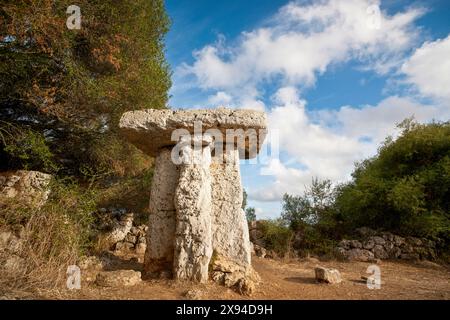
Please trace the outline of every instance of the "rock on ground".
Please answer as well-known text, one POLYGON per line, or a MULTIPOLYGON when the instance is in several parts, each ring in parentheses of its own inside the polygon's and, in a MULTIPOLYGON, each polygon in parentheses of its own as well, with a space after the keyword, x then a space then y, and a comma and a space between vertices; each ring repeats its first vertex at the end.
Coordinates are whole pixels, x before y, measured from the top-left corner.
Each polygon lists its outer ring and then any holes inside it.
POLYGON ((337 269, 333 269, 321 267, 316 267, 315 270, 315 277, 318 282, 323 282, 331 284, 337 284, 341 282, 342 282, 341 274, 340 273, 337 269))
POLYGON ((105 271, 98 273, 95 282, 98 286, 107 287, 114 287, 133 286, 141 282, 141 272, 130 270, 117 270, 115 271, 105 271))

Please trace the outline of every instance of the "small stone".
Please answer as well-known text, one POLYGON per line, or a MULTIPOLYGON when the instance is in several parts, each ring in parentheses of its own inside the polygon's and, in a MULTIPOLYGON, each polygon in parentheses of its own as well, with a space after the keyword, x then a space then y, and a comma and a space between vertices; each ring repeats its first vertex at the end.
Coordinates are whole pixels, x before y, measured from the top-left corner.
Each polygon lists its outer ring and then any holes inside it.
POLYGON ((405 239, 402 237, 395 235, 394 234, 394 238, 393 241, 396 246, 400 246, 404 244, 405 243, 405 239))
POLYGON ((337 284, 342 282, 342 279, 340 273, 337 269, 333 269, 321 267, 317 267, 316 269, 315 267, 315 277, 318 282, 323 282, 331 284, 337 284))
POLYGON ((79 262, 78 265, 82 270, 91 269, 99 270, 103 268, 104 267, 104 263, 99 257, 95 256, 89 256, 85 257, 82 257, 79 262))
POLYGON ((401 248, 402 253, 407 253, 407 254, 415 252, 414 251, 414 247, 409 244, 404 244, 401 248))
POLYGON ((204 293, 202 290, 196 289, 192 289, 190 290, 189 290, 184 293, 184 297, 187 299, 192 300, 201 300, 203 297, 204 293))
POLYGON ((254 248, 256 256, 263 258, 265 258, 267 254, 267 250, 264 248, 258 245, 254 245, 254 248))
POLYGON ((146 244, 146 240, 145 236, 140 236, 137 241, 137 243, 144 244, 146 244))
POLYGON ((340 241, 338 245, 338 247, 345 249, 349 249, 351 248, 351 244, 350 240, 345 240, 345 239, 341 241, 340 241))
POLYGON ((387 251, 389 251, 393 249, 394 247, 394 243, 389 241, 387 241, 384 245, 384 249, 387 251))
POLYGON ((211 279, 215 282, 222 285, 224 284, 224 281, 225 273, 220 271, 214 271, 211 276, 211 279))
POLYGON ((125 238, 125 241, 128 242, 133 243, 133 244, 137 242, 137 238, 132 232, 132 231, 129 232, 125 238))
POLYGON ((18 170, 16 171, 2 172, 0 175, 2 182, 2 188, 0 188, 0 195, 9 198, 14 198, 19 202, 27 204, 37 208, 42 207, 46 202, 50 193, 50 184, 52 177, 51 175, 36 171, 18 170))
POLYGON ((131 234, 137 236, 139 233, 139 229, 137 227, 133 226, 132 228, 131 226, 130 232, 131 234))
POLYGON ((146 250, 146 244, 144 243, 137 243, 135 247, 135 250, 137 254, 144 254, 146 250))
POLYGON ((129 270, 118 270, 114 271, 107 271, 101 272, 97 275, 95 283, 99 286, 106 287, 116 287, 129 286, 133 286, 141 282, 141 273, 137 271, 129 270))
POLYGON ((256 287, 254 282, 248 279, 243 278, 239 280, 237 284, 237 291, 242 295, 250 296, 251 295, 255 292, 255 289, 256 287))
POLYGON ((394 237, 394 235, 392 233, 388 232, 383 232, 381 236, 383 236, 381 237, 387 241, 393 241, 394 237))
POLYGON ((124 252, 134 249, 135 244, 128 242, 117 242, 115 246, 115 251, 126 251, 124 252))

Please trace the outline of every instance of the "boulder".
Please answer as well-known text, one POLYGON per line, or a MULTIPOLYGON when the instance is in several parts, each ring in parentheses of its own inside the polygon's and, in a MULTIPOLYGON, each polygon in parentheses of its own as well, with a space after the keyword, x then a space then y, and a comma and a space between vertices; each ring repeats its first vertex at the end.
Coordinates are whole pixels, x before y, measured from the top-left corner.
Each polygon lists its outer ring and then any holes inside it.
POLYGON ((256 256, 261 258, 265 258, 267 254, 267 250, 264 248, 258 245, 254 245, 254 249, 255 253, 256 256))
POLYGON ((376 243, 372 240, 370 239, 366 241, 363 244, 363 248, 367 250, 370 250, 374 248, 375 244, 376 243))
POLYGON ((247 295, 251 295, 254 291, 257 285, 260 281, 260 277, 254 270, 251 266, 247 265, 243 265, 220 257, 216 257, 212 264, 212 280, 227 287, 231 288, 235 288, 240 294, 247 295))
POLYGON ((333 269, 321 267, 316 267, 315 270, 315 277, 318 282, 322 282, 330 284, 337 284, 342 282, 341 274, 340 273, 337 269, 333 269))

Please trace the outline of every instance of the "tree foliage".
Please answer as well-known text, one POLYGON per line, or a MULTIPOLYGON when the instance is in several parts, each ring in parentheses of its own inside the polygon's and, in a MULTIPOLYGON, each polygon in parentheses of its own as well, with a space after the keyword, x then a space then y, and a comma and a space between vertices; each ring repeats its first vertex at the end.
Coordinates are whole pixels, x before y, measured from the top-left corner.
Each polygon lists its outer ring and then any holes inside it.
MULTIPOLYGON (((169 67, 165 60, 163 38, 168 29, 169 23, 162 0, 128 0, 124 1, 106 0, 81 0, 76 3, 80 8, 82 17, 80 30, 69 30, 65 25, 69 15, 65 12, 72 1, 32 0, 17 1, 3 0, 0 13, 0 119, 26 131, 41 135, 59 163, 61 169, 80 175, 80 162, 95 171, 112 168, 122 162, 122 172, 125 161, 123 155, 137 153, 120 138, 116 131, 118 119, 124 111, 147 108, 165 108, 168 98, 168 90, 171 86, 169 67), (94 158, 97 153, 104 156, 94 158)), ((23 166, 14 153, 9 152, 14 146, 8 148, 2 143, 2 167, 23 166)), ((136 155, 129 158, 136 160, 136 155)))
POLYGON ((400 136, 395 141, 389 137, 379 150, 378 155, 358 164, 353 174, 353 181, 341 188, 336 202, 336 206, 347 228, 350 229, 365 225, 409 235, 434 237, 438 236, 449 238, 450 226, 450 123, 433 123, 426 125, 420 125, 410 120, 406 120, 398 126, 403 130, 400 136))
POLYGON ((377 155, 356 165, 350 182, 333 187, 330 181, 314 179, 301 196, 284 195, 282 218, 296 233, 296 246, 302 249, 315 248, 320 245, 330 247, 329 241, 352 235, 356 229, 363 226, 409 236, 427 237, 440 240, 444 251, 448 250, 450 239, 450 123, 433 123, 425 125, 418 124, 411 119, 407 119, 398 125, 402 132, 396 140, 389 136, 379 149, 377 155))

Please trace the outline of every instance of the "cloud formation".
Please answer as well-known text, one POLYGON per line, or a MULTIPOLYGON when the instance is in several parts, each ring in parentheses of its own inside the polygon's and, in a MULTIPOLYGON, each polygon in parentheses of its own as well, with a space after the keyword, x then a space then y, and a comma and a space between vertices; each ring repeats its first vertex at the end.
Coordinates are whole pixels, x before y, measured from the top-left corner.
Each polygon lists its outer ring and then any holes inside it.
POLYGON ((236 46, 226 47, 223 37, 216 44, 208 45, 194 53, 196 61, 191 65, 184 64, 178 71, 184 75, 194 75, 198 86, 204 89, 226 90, 254 97, 258 95, 258 85, 266 81, 281 79, 282 85, 295 85, 305 89, 315 84, 317 75, 323 74, 331 65, 356 59, 362 63, 364 68, 372 68, 380 72, 386 72, 392 68, 415 41, 418 35, 413 22, 424 13, 423 9, 410 9, 405 12, 390 16, 382 12, 378 13, 367 9, 377 7, 378 2, 366 0, 331 0, 315 4, 303 5, 297 2, 292 2, 283 7, 279 11, 270 21, 269 25, 249 32, 243 32, 240 40, 236 46))
POLYGON ((406 82, 414 85, 417 90, 424 96, 431 97, 439 100, 450 101, 450 42, 450 35, 447 38, 425 43, 418 49, 414 53, 401 67, 401 71, 406 77, 406 82))
POLYGON ((420 30, 414 22, 427 11, 423 8, 411 7, 402 12, 391 15, 385 12, 376 12, 380 1, 362 0, 329 0, 311 4, 294 1, 282 7, 264 26, 243 34, 232 45, 228 45, 222 36, 217 43, 208 45, 194 53, 194 63, 184 64, 177 69, 177 77, 189 77, 190 83, 211 94, 206 102, 211 106, 219 105, 264 110, 268 113, 269 128, 279 130, 280 148, 287 157, 288 161, 272 160, 265 169, 272 174, 271 184, 247 188, 249 198, 260 203, 266 201, 279 201, 284 193, 300 194, 313 177, 342 181, 349 178, 355 162, 375 154, 377 148, 387 135, 396 135, 395 124, 411 116, 422 122, 437 120, 448 120, 450 116, 450 59, 450 37, 421 45, 420 30), (406 96, 396 93, 373 105, 345 106, 315 111, 302 96, 307 89, 315 85, 318 78, 334 66, 351 62, 363 70, 369 70, 385 77, 401 78, 402 82, 419 94, 406 96), (266 96, 268 86, 273 93, 269 100, 266 96), (427 103, 423 103, 422 97, 432 98, 427 103))

